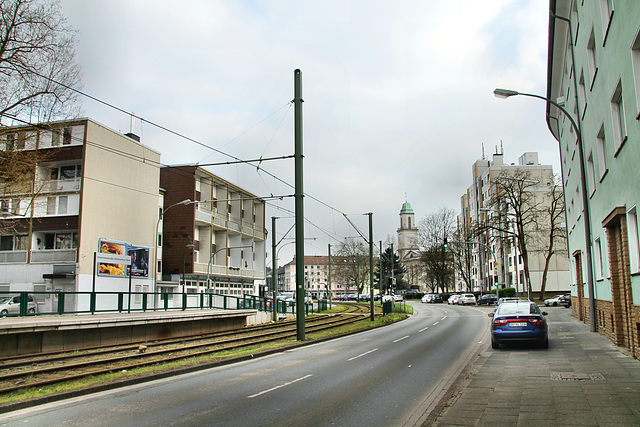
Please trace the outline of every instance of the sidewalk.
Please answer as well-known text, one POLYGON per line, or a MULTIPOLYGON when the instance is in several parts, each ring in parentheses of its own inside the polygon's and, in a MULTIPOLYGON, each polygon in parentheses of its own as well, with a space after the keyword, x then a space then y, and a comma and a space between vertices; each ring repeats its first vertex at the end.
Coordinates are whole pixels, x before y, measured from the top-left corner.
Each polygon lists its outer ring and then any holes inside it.
POLYGON ((589 327, 571 316, 571 311, 562 307, 541 308, 548 314, 550 346, 548 350, 522 345, 503 347, 493 351, 488 344, 463 374, 452 396, 435 420, 428 421, 429 425, 452 426, 640 426, 640 361, 623 353, 610 341, 599 334, 590 332, 589 327))

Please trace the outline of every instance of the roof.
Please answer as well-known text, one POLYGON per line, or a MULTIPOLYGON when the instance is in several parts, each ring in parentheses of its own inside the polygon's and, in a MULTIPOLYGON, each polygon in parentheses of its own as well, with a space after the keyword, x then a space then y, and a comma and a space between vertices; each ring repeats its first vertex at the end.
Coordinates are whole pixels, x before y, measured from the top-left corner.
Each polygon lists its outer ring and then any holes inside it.
POLYGON ((414 212, 410 204, 411 203, 405 202, 402 207, 400 214, 414 214, 414 212))

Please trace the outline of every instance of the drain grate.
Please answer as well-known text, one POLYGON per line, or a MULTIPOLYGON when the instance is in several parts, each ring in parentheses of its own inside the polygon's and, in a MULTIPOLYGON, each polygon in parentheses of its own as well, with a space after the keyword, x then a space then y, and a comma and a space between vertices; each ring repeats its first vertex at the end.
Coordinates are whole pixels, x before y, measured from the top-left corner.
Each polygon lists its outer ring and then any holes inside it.
POLYGON ((603 375, 599 373, 593 373, 589 374, 583 373, 579 373, 562 372, 558 373, 550 373, 551 379, 555 381, 606 381, 603 375))

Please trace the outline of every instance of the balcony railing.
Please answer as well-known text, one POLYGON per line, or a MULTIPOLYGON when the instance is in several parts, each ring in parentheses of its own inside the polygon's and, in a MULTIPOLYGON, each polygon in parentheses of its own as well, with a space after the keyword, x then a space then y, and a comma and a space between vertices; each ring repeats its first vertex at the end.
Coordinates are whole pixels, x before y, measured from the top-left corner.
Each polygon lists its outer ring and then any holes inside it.
POLYGON ((31 252, 31 263, 43 263, 66 262, 76 262, 76 257, 77 249, 59 249, 57 250, 36 250, 31 252))
POLYGON ((42 182, 42 188, 41 193, 48 193, 71 192, 76 192, 80 190, 81 180, 78 176, 78 178, 67 179, 57 180, 48 180, 42 182))
POLYGON ((204 223, 208 224, 212 224, 212 213, 198 209, 196 209, 195 213, 195 217, 196 221, 204 222, 204 223))
POLYGON ((21 251, 0 251, 0 264, 23 264, 27 262, 27 250, 21 251))

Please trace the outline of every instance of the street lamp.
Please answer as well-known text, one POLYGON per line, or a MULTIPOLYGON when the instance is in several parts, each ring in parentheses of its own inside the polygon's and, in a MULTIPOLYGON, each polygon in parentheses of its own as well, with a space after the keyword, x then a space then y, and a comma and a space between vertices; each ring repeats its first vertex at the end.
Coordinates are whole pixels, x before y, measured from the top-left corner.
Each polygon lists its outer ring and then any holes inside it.
POLYGON ((155 241, 154 256, 155 260, 154 261, 154 292, 156 292, 157 277, 158 269, 158 243, 159 227, 160 221, 164 219, 164 215, 167 211, 175 206, 181 205, 185 205, 195 203, 189 199, 188 199, 175 203, 162 210, 156 224, 156 232, 155 241))
MULTIPOLYGON (((520 95, 528 97, 537 98, 543 100, 559 109, 569 120, 576 134, 578 147, 580 172, 580 181, 582 196, 582 201, 584 212, 584 223, 585 245, 586 262, 588 266, 587 271, 587 285, 589 294, 590 332, 597 332, 595 297, 594 292, 593 269, 591 246, 590 215, 589 201, 587 193, 583 143, 580 129, 571 115, 565 108, 558 103, 546 97, 539 95, 519 92, 512 90, 495 88, 494 95, 499 98, 505 99, 514 96, 520 95)), ((562 161, 562 150, 560 146, 560 155, 562 161)), ((560 144, 560 139, 554 136, 560 144)))
POLYGON ((183 250, 183 259, 182 280, 182 285, 183 293, 185 293, 185 275, 186 255, 186 249, 188 248, 192 249, 196 247, 192 239, 188 236, 187 235, 187 239, 189 239, 189 243, 185 244, 185 246, 183 250))

